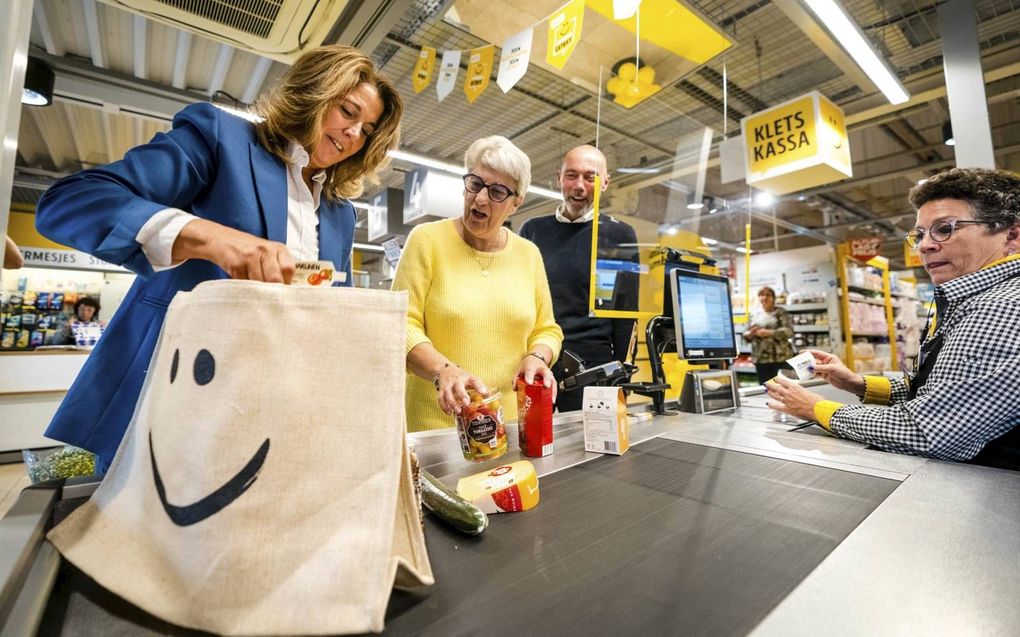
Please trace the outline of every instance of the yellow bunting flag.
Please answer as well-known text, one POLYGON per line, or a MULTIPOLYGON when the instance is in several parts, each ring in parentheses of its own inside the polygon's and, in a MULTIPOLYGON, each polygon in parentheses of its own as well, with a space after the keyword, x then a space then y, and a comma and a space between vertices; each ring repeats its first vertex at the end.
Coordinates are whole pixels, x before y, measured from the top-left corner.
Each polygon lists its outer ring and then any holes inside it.
POLYGON ((464 91, 469 103, 473 103, 476 99, 488 86, 494 58, 494 46, 490 44, 470 50, 467 74, 464 84, 464 91))
POLYGON ((562 69, 571 55, 580 39, 585 6, 585 0, 571 0, 552 16, 549 22, 546 58, 548 64, 558 69, 562 69))
POLYGON ((421 50, 413 72, 412 83, 415 94, 419 93, 430 84, 435 64, 436 52, 435 48, 424 46, 421 50))

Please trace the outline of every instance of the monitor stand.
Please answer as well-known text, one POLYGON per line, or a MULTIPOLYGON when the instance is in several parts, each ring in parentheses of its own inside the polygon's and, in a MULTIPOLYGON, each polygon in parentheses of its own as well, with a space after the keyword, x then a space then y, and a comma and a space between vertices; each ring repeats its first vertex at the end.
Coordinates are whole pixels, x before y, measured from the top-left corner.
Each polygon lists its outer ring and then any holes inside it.
POLYGON ((621 386, 626 390, 652 398, 654 415, 678 415, 679 412, 665 409, 665 391, 671 388, 666 382, 660 353, 671 343, 675 343, 676 339, 674 324, 672 318, 664 316, 656 316, 649 321, 646 328, 646 341, 650 364, 652 378, 651 382, 628 383, 621 386))

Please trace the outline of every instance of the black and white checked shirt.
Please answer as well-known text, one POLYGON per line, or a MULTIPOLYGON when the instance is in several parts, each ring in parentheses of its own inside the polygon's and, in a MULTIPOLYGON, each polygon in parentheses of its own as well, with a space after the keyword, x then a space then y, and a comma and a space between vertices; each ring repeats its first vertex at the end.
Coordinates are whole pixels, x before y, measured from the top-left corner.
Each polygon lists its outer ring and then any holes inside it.
POLYGON ((944 341, 928 379, 918 390, 916 398, 908 401, 908 379, 891 379, 890 406, 845 405, 837 409, 828 423, 832 431, 843 437, 867 443, 888 451, 959 461, 972 459, 988 443, 1020 424, 1020 254, 986 268, 954 279, 936 287, 937 327, 932 337, 941 334, 944 341))

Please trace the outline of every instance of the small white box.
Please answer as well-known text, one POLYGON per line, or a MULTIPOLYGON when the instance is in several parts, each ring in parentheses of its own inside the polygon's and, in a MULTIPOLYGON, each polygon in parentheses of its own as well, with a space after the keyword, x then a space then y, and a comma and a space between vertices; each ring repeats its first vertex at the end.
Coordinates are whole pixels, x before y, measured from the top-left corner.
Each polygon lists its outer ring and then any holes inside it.
POLYGON ((621 455, 629 449, 629 420, 626 411, 626 401, 622 389, 615 387, 596 387, 590 386, 583 389, 583 422, 585 451, 621 455))

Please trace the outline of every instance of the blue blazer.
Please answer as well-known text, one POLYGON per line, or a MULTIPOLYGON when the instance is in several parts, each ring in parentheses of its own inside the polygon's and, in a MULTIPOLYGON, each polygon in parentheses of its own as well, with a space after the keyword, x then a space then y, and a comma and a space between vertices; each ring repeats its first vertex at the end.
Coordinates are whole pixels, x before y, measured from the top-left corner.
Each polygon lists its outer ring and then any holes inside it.
MULTIPOLYGON (((259 145, 252 123, 206 103, 190 105, 174 117, 172 130, 128 152, 122 160, 100 168, 85 170, 60 180, 50 187, 36 207, 37 230, 51 239, 129 269, 139 275, 49 425, 46 436, 88 449, 98 455, 103 470, 110 464, 132 416, 168 305, 178 291, 187 291, 203 281, 228 277, 224 271, 210 261, 193 259, 171 269, 155 273, 135 237, 146 221, 159 211, 169 207, 183 209, 195 215, 273 241, 286 243, 288 202, 286 165, 259 145)), ((348 272, 347 285, 351 284, 350 260, 356 215, 350 202, 330 203, 323 197, 319 210, 320 259, 331 261, 337 269, 348 272)))

